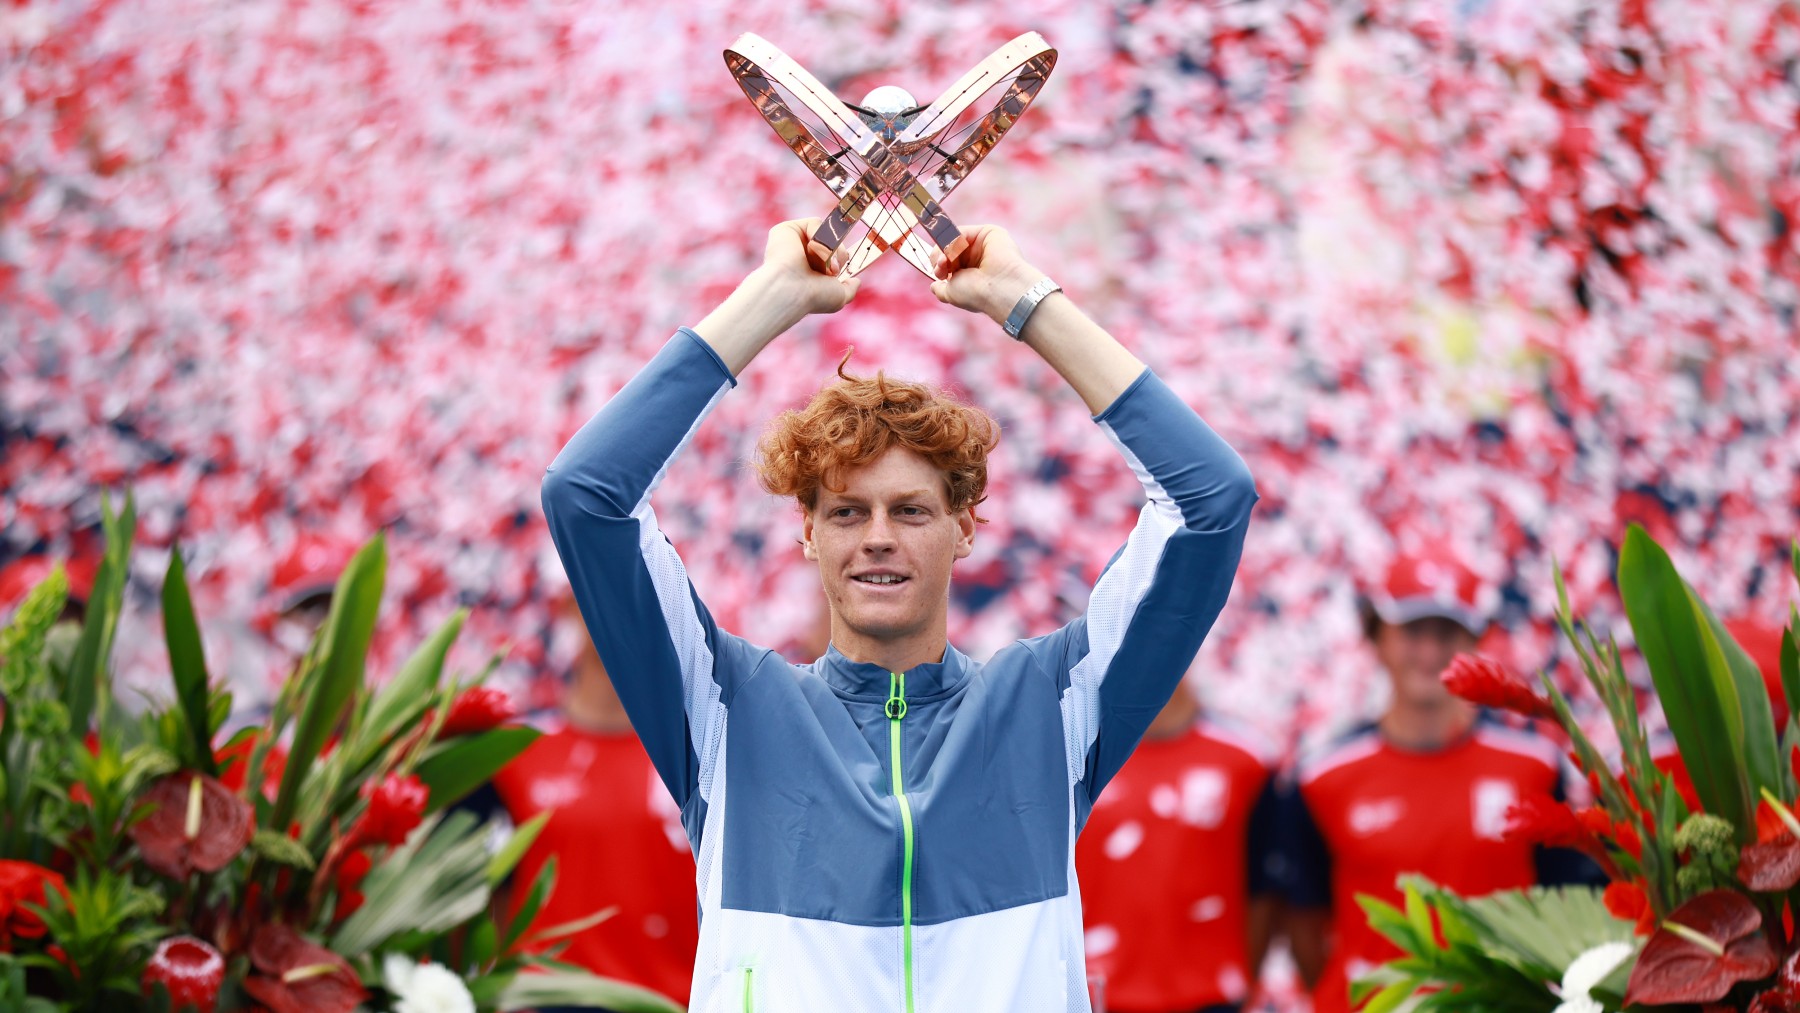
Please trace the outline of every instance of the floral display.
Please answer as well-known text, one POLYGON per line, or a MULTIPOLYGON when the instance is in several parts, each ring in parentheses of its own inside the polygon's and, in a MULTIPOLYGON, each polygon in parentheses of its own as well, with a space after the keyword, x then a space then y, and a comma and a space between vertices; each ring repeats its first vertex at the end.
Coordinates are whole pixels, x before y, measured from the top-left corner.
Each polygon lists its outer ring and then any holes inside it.
MULTIPOLYGON (((1490 660, 1463 656, 1441 678, 1463 698, 1537 719, 1548 706, 1572 744, 1572 756, 1594 792, 1586 804, 1543 797, 1526 799, 1512 811, 1508 835, 1538 844, 1578 849, 1597 861, 1610 882, 1604 889, 1557 891, 1553 916, 1541 889, 1466 900, 1425 883, 1407 886, 1405 911, 1364 897, 1373 924, 1407 954, 1360 984, 1375 1011, 1417 998, 1423 1009, 1543 1009, 1555 1002, 1560 1013, 1671 1009, 1787 1013, 1800 1008, 1800 947, 1793 891, 1800 879, 1800 722, 1792 710, 1779 726, 1773 710, 1800 699, 1800 605, 1792 608, 1773 663, 1775 694, 1758 666, 1645 530, 1633 525, 1619 550, 1619 588, 1641 658, 1666 709, 1675 750, 1664 753, 1646 730, 1618 644, 1576 621, 1563 583, 1558 616, 1591 689, 1609 715, 1619 748, 1604 753, 1578 722, 1554 677, 1540 676, 1541 695, 1490 660), (1538 916, 1530 933, 1517 931, 1528 919, 1490 916, 1522 909, 1538 916), (1546 938, 1562 952, 1547 957, 1546 938)), ((1791 544, 1792 579, 1800 583, 1800 540, 1791 544)))
POLYGON ((102 510, 108 540, 82 621, 63 619, 69 581, 53 566, 0 630, 0 845, 0 1005, 41 1013, 106 1008, 199 1011, 261 1009, 276 1013, 498 1011, 554 1004, 637 1011, 674 1011, 674 1004, 645 990, 573 971, 555 960, 568 936, 606 914, 562 926, 535 926, 534 917, 556 885, 554 861, 526 883, 518 917, 495 920, 496 895, 545 823, 540 817, 491 845, 497 831, 451 806, 529 745, 537 733, 513 724, 476 676, 444 678, 445 660, 464 618, 454 615, 375 691, 365 669, 382 591, 386 555, 379 535, 357 552, 331 592, 330 610, 264 724, 223 735, 231 704, 225 682, 211 676, 179 549, 172 552, 161 595, 172 703, 133 713, 122 706, 108 673, 136 517, 129 500, 121 516, 102 510))

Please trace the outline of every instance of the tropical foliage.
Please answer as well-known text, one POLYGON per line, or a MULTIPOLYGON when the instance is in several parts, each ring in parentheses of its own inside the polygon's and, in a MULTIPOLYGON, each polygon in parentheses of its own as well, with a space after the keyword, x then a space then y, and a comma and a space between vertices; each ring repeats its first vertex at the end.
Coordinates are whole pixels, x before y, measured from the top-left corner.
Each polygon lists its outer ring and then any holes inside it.
MULTIPOLYGON (((1576 620, 1560 578, 1558 620, 1618 736, 1618 756, 1606 754, 1584 731, 1549 672, 1531 684, 1483 658, 1463 657, 1443 676, 1453 691, 1473 701, 1534 717, 1553 716, 1570 738, 1574 759, 1593 790, 1595 805, 1577 809, 1550 798, 1528 799, 1513 811, 1509 834, 1541 844, 1577 848, 1602 866, 1611 883, 1592 899, 1616 919, 1610 926, 1578 914, 1590 903, 1561 894, 1555 916, 1544 917, 1543 894, 1508 894, 1470 902, 1430 886, 1409 886, 1404 911, 1366 900, 1372 923, 1407 954, 1362 983, 1373 1011, 1414 1003, 1426 1009, 1593 1011, 1682 1007, 1779 1013, 1800 1012, 1800 934, 1794 929, 1800 874, 1800 676, 1800 609, 1791 607, 1773 674, 1764 672, 1676 570, 1667 553, 1641 528, 1631 527, 1619 554, 1618 583, 1638 651, 1661 701, 1675 749, 1662 751, 1646 732, 1621 647, 1576 620), (1572 984, 1565 976, 1581 954, 1611 953, 1614 965, 1572 984), (1616 945, 1635 935, 1643 944, 1628 953, 1616 945)), ((1800 541, 1793 546, 1794 577, 1800 581, 1800 541)))
POLYGON ((356 1008, 508 1010, 551 1004, 661 1011, 678 1008, 647 991, 594 977, 556 960, 557 942, 599 921, 606 912, 566 925, 535 929, 533 919, 554 886, 554 861, 530 884, 512 917, 496 918, 495 895, 542 827, 543 818, 526 823, 496 850, 489 827, 451 806, 530 744, 536 733, 510 724, 505 700, 475 677, 443 679, 447 654, 465 618, 460 612, 429 637, 380 688, 371 688, 364 664, 377 621, 386 567, 384 539, 378 535, 358 552, 336 583, 328 616, 263 723, 222 738, 231 698, 209 671, 179 549, 172 552, 161 596, 173 702, 133 714, 113 698, 109 667, 135 522, 129 500, 121 514, 105 510, 107 549, 80 623, 62 621, 68 587, 60 568, 31 592, 0 635, 0 1009, 39 1011, 122 1007, 347 1011, 356 1008))

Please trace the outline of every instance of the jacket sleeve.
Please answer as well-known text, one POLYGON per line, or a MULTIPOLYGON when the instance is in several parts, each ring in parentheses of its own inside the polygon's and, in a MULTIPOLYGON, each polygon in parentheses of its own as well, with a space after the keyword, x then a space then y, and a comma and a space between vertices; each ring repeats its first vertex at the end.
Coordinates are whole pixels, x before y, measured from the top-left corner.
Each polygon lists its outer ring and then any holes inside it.
POLYGON ((696 787, 706 799, 735 676, 753 664, 753 648, 719 630, 692 587, 680 558, 659 528, 649 500, 661 477, 735 379, 711 348, 685 327, 571 439, 547 470, 541 497, 550 531, 586 625, 640 739, 672 796, 685 808, 696 787))
POLYGON ((1144 487, 1147 501, 1130 536, 1095 586, 1084 615, 1035 646, 1034 652, 1059 678, 1069 777, 1085 788, 1084 802, 1091 803, 1127 758, 1187 670, 1228 596, 1257 494, 1247 467, 1236 453, 1148 369, 1095 419, 1123 455, 1144 487))

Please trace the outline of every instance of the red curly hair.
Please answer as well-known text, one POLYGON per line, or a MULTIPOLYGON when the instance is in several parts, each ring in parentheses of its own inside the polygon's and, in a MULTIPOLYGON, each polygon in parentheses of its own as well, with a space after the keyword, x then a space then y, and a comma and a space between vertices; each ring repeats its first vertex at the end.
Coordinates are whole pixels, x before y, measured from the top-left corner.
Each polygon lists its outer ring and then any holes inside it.
POLYGON ((951 512, 972 508, 985 501, 988 453, 998 444, 999 427, 986 413, 920 383, 890 380, 879 371, 873 379, 846 374, 847 354, 836 369, 840 380, 821 389, 803 409, 785 411, 771 421, 759 445, 756 466, 763 487, 774 495, 793 496, 806 512, 813 511, 821 487, 841 492, 844 472, 870 463, 894 445, 902 446, 922 456, 942 474, 951 512))

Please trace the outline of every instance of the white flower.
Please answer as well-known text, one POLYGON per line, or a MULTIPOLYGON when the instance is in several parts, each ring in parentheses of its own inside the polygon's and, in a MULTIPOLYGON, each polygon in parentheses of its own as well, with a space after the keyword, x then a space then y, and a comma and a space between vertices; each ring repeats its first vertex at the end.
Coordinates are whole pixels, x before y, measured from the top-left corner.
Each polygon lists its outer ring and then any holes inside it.
POLYGON ((416 963, 403 955, 389 954, 383 962, 383 977, 386 988, 396 998, 392 1013, 475 1013, 474 1001, 462 978, 444 966, 436 963, 416 963))
POLYGON ((1633 944, 1626 942, 1610 942, 1586 950, 1572 961, 1563 975, 1561 986, 1562 1002, 1552 1013, 1605 1013, 1604 1007, 1589 995, 1589 991, 1608 977, 1618 965, 1635 952, 1633 944))

